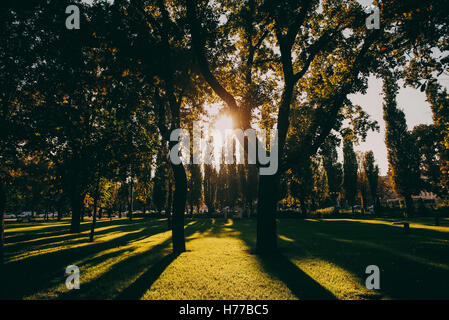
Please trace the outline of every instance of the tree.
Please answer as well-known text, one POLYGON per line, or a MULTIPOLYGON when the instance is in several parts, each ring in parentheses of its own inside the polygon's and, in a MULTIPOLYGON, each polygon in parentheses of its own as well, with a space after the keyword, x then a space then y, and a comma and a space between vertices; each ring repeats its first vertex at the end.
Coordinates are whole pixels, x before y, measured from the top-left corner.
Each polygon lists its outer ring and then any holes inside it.
MULTIPOLYGON (((247 14, 247 10, 239 10, 242 6, 232 7, 231 11, 241 13, 241 19, 254 30, 249 41, 245 38, 238 44, 244 51, 262 53, 262 60, 270 63, 255 64, 257 54, 248 55, 248 60, 242 61, 236 69, 243 70, 250 80, 262 68, 272 68, 281 83, 281 94, 271 94, 272 103, 276 104, 278 112, 277 117, 279 160, 279 172, 271 176, 260 176, 259 181, 257 237, 256 251, 260 253, 267 253, 275 251, 277 247, 276 221, 275 216, 278 197, 279 181, 280 175, 295 165, 302 156, 309 157, 315 154, 324 140, 333 128, 339 125, 338 116, 346 100, 348 94, 358 91, 364 87, 358 76, 361 71, 370 68, 366 54, 376 39, 378 32, 366 33, 364 14, 360 6, 355 3, 341 5, 335 2, 325 2, 321 10, 317 10, 320 1, 305 1, 300 3, 287 1, 250 1, 248 8, 253 8, 252 14, 247 14), (296 95, 297 85, 300 81, 304 93, 315 91, 315 97, 307 96, 309 105, 312 105, 310 126, 305 129, 300 143, 293 149, 287 150, 285 144, 290 127, 290 117, 291 105, 296 95), (263 44, 266 37, 268 44, 277 46, 279 55, 263 44), (355 30, 351 37, 344 37, 342 31, 347 28, 355 30), (316 20, 327 21, 318 29, 311 27, 316 20), (319 77, 320 71, 328 70, 325 81, 319 77), (317 83, 309 83, 310 77, 320 81, 322 86, 318 88, 317 83), (340 59, 340 63, 331 62, 337 55, 340 59), (317 96, 318 92, 326 92, 325 96, 317 96), (316 73, 309 69, 314 65, 316 73), (317 58, 321 59, 320 63, 315 62, 317 58)), ((213 60, 206 48, 214 46, 214 55, 222 49, 221 44, 214 44, 211 40, 206 47, 208 29, 203 28, 205 7, 200 12, 193 0, 186 3, 193 47, 200 71, 204 79, 214 91, 227 105, 242 129, 247 129, 244 119, 237 116, 240 110, 245 110, 245 104, 239 105, 235 96, 245 96, 235 85, 225 84, 219 80, 227 77, 218 77, 212 73, 208 59, 213 60)), ((279 89, 278 84, 274 82, 270 90, 279 89)), ((257 88, 256 82, 251 83, 257 88)))
POLYGON ((361 214, 365 213, 367 208, 368 194, 369 184, 366 172, 364 169, 363 163, 364 159, 364 154, 360 152, 357 152, 356 154, 358 166, 358 190, 360 195, 361 207, 361 214))
POLYGON ((96 184, 95 186, 94 197, 93 210, 92 217, 91 230, 90 234, 89 241, 92 242, 94 241, 95 225, 96 225, 97 213, 98 204, 100 196, 100 177, 98 173, 96 184))
MULTIPOLYGON (((438 153, 440 161, 440 169, 441 173, 440 178, 440 183, 442 190, 441 194, 447 196, 449 189, 449 112, 449 95, 446 89, 443 90, 441 86, 435 81, 430 81, 426 88, 427 101, 430 103, 433 115, 434 125, 434 133, 438 142, 438 153)), ((432 180, 436 178, 436 173, 432 170, 433 166, 429 162, 427 165, 428 175, 432 180)), ((428 162, 432 159, 433 148, 432 150, 433 142, 431 145, 427 146, 428 162)))
POLYGON ((223 211, 223 208, 228 205, 229 194, 228 190, 229 192, 228 166, 224 164, 224 147, 221 153, 221 162, 218 173, 217 180, 217 203, 219 206, 221 211, 223 211))
POLYGON ((245 195, 247 203, 248 210, 248 215, 251 216, 254 212, 254 203, 257 197, 258 181, 258 169, 256 165, 250 164, 248 165, 247 166, 247 174, 245 184, 246 184, 245 195))
POLYGON ((24 102, 30 101, 33 96, 27 90, 27 84, 33 80, 33 70, 29 68, 31 52, 29 44, 34 36, 38 36, 36 24, 31 18, 34 13, 17 6, 4 6, 0 15, 1 22, 0 38, 2 50, 0 52, 0 69, 2 76, 0 80, 0 202, 0 267, 4 261, 4 214, 9 201, 8 196, 12 196, 14 187, 12 173, 17 172, 17 160, 21 157, 18 146, 25 141, 33 138, 33 128, 27 119, 28 109, 22 107, 24 102))
MULTIPOLYGON (((60 27, 66 18, 65 9, 69 5, 67 1, 49 1, 24 10, 23 23, 30 25, 34 29, 29 38, 22 38, 23 44, 34 49, 17 57, 25 61, 29 71, 23 81, 22 108, 32 121, 30 125, 34 135, 29 135, 24 148, 43 152, 53 163, 62 186, 71 203, 72 214, 71 231, 78 232, 84 199, 91 186, 95 184, 95 178, 105 172, 104 168, 113 169, 110 165, 117 166, 118 156, 122 151, 132 149, 133 144, 126 137, 127 125, 128 121, 135 124, 136 110, 140 105, 141 84, 136 88, 138 74, 129 75, 129 59, 121 60, 117 58, 116 49, 112 45, 113 39, 117 40, 107 28, 86 23, 85 27, 74 33, 60 27), (28 10, 35 13, 27 16, 28 10)), ((112 17, 111 6, 102 4, 94 6, 89 6, 79 3, 86 15, 94 22, 99 17, 112 17)), ((15 16, 20 17, 22 13, 19 9, 15 16)))
POLYGON ((141 173, 139 174, 138 183, 136 187, 136 191, 137 197, 143 207, 142 213, 146 215, 146 212, 152 199, 153 189, 153 184, 151 180, 151 168, 150 164, 142 163, 142 166, 139 171, 141 170, 141 173))
MULTIPOLYGON (((181 128, 182 121, 181 107, 185 106, 189 100, 193 106, 200 104, 201 99, 191 72, 191 57, 181 45, 187 42, 185 38, 186 33, 184 21, 184 17, 173 17, 169 14, 177 10, 168 10, 166 4, 163 0, 157 0, 154 6, 139 7, 148 11, 146 16, 148 20, 144 22, 151 27, 157 28, 160 41, 158 48, 161 53, 160 62, 163 67, 157 76, 158 80, 154 89, 153 102, 157 110, 157 124, 162 137, 168 144, 171 151, 178 142, 170 140, 170 134, 173 130, 181 128), (167 110, 171 116, 167 120, 167 110)), ((173 173, 174 181, 172 230, 173 251, 177 253, 185 252, 184 221, 184 217, 187 195, 187 177, 185 168, 183 163, 169 162, 173 173)), ((176 6, 176 2, 170 5, 176 6)), ((148 34, 153 36, 154 32, 148 34)))
POLYGON ((406 204, 408 217, 412 215, 414 211, 413 204, 412 195, 418 192, 420 183, 419 181, 420 177, 419 162, 417 152, 413 152, 414 148, 414 143, 411 135, 408 131, 404 113, 397 108, 396 99, 398 88, 396 81, 393 76, 385 76, 383 89, 384 95, 384 102, 383 106, 384 118, 386 126, 385 137, 385 142, 388 152, 388 159, 393 187, 396 193, 404 198, 406 204))
POLYGON ((367 151, 369 152, 365 152, 363 159, 363 169, 366 176, 368 180, 369 188, 374 209, 377 214, 378 210, 378 193, 379 171, 379 167, 375 163, 374 153, 371 151, 367 151))
POLYGON ((238 203, 242 193, 241 190, 240 178, 238 168, 238 164, 236 164, 236 146, 235 141, 233 141, 232 150, 233 164, 223 164, 226 169, 227 191, 227 205, 230 209, 234 209, 235 205, 238 203))
POLYGON ((343 139, 343 159, 344 157, 343 166, 343 186, 345 199, 351 206, 353 214, 354 212, 354 208, 355 200, 357 193, 357 178, 358 166, 356 154, 353 147, 353 137, 352 133, 347 133, 343 139))
POLYGON ((156 209, 159 213, 167 207, 168 196, 169 192, 168 187, 169 189, 169 174, 168 172, 169 168, 163 155, 159 153, 156 160, 156 168, 153 180, 153 203, 156 209))
POLYGON ((324 169, 322 159, 318 157, 314 157, 313 162, 312 160, 313 178, 312 203, 312 206, 314 210, 321 207, 326 199, 328 198, 329 193, 327 173, 324 169))
POLYGON ((193 213, 193 208, 195 205, 199 213, 199 206, 201 202, 202 194, 202 178, 201 169, 199 164, 192 164, 188 166, 189 175, 188 184, 188 196, 189 202, 191 209, 191 213, 193 213))
POLYGON ((342 184, 343 173, 343 169, 342 165, 338 160, 338 156, 337 147, 340 143, 336 136, 330 135, 326 139, 321 148, 321 154, 323 161, 323 165, 327 175, 329 192, 333 202, 336 203, 342 184))
POLYGON ((289 186, 289 191, 293 197, 299 200, 301 211, 304 216, 307 214, 307 204, 311 197, 313 188, 313 176, 312 163, 310 158, 305 158, 302 162, 288 172, 287 171, 287 175, 291 174, 289 186))
POLYGON ((218 174, 216 170, 213 165, 209 164, 204 164, 204 178, 203 182, 204 194, 204 200, 206 205, 208 209, 208 214, 214 214, 217 204, 217 194, 218 174))
POLYGON ((393 46, 397 51, 391 58, 389 65, 393 67, 400 66, 405 83, 426 93, 428 102, 430 103, 433 114, 434 125, 439 137, 439 155, 441 163, 441 194, 447 194, 448 186, 447 145, 444 141, 448 135, 448 95, 446 90, 438 83, 440 76, 445 75, 449 67, 449 57, 444 54, 435 54, 435 52, 447 52, 449 36, 449 17, 446 13, 449 8, 448 1, 432 0, 423 2, 418 0, 403 2, 395 0, 390 0, 382 5, 385 12, 389 15, 395 11, 399 11, 403 13, 394 15, 396 22, 395 32, 390 34, 391 40, 388 44, 390 50, 393 46), (407 53, 406 58, 399 59, 400 55, 407 53))
POLYGON ((420 189, 442 196, 441 179, 441 172, 440 170, 441 164, 438 151, 440 147, 440 139, 434 125, 420 125, 415 127, 414 127, 411 133, 412 139, 416 145, 415 149, 418 154, 421 182, 420 189))

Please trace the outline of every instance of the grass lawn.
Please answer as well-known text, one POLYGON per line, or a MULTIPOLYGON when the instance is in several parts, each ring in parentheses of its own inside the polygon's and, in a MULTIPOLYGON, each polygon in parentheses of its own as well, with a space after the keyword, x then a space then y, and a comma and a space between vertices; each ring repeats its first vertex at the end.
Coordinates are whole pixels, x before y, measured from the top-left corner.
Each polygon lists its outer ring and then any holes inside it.
POLYGON ((88 243, 90 222, 82 222, 82 234, 67 234, 69 219, 58 222, 8 223, 6 231, 6 265, 1 275, 0 298, 5 299, 449 299, 449 219, 441 220, 441 227, 432 226, 433 219, 422 218, 411 221, 411 231, 409 235, 403 233, 400 226, 393 226, 388 219, 358 219, 318 220, 280 219, 278 226, 280 255, 261 257, 252 253, 255 243, 256 220, 205 219, 187 220, 185 228, 188 251, 178 256, 171 255, 171 235, 165 219, 99 220, 95 243, 88 243), (368 265, 378 265, 381 271, 381 290, 368 290, 364 285, 366 277, 365 270, 368 265), (81 289, 69 291, 65 285, 65 267, 76 264, 80 269, 81 289))

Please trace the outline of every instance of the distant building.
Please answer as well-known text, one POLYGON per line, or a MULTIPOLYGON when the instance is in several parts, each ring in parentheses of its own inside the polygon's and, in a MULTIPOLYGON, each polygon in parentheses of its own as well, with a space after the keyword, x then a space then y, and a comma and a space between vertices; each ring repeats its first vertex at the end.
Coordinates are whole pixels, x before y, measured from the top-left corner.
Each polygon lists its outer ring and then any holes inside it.
MULTIPOLYGON (((379 179, 379 194, 381 201, 381 205, 392 208, 397 208, 405 206, 404 198, 398 196, 394 191, 392 186, 391 181, 389 176, 380 176, 379 179)), ((421 191, 419 195, 413 196, 412 197, 415 207, 419 207, 420 205, 424 205, 425 207, 430 208, 435 206, 442 201, 437 195, 431 192, 425 191, 421 191)))

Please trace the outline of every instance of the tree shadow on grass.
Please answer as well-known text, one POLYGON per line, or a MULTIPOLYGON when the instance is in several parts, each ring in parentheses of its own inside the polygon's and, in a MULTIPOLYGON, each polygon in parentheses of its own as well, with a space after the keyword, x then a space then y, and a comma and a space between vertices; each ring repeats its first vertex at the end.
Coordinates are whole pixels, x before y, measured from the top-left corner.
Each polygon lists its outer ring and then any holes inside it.
MULTIPOLYGON (((270 255, 257 255, 257 258, 265 272, 283 282, 298 299, 309 300, 335 300, 336 298, 333 294, 300 269, 285 256, 281 253, 277 253, 270 255)), ((215 236, 221 236, 230 234, 240 238, 246 243, 249 248, 254 248, 255 244, 255 220, 236 220, 234 218, 230 224, 227 219, 219 219, 213 223, 209 233, 215 236)))
MULTIPOLYGON (((90 230, 91 226, 91 222, 85 222, 80 224, 80 233, 70 233, 68 230, 70 223, 61 223, 61 225, 35 225, 25 225, 21 228, 31 227, 29 228, 38 227, 38 229, 31 229, 28 231, 14 231, 15 228, 7 228, 6 238, 4 242, 13 244, 14 246, 18 248, 22 246, 35 245, 49 243, 55 240, 55 237, 59 237, 58 240, 72 239, 80 237, 81 233, 90 230), (25 241, 33 241, 32 243, 28 243, 25 241)), ((117 219, 111 221, 108 219, 96 221, 96 229, 108 226, 109 228, 104 231, 108 232, 114 228, 123 227, 124 224, 132 225, 140 222, 138 221, 121 220, 117 219)), ((96 235, 101 233, 96 232, 96 235)))
MULTIPOLYGON (((41 236, 30 242, 21 242, 12 244, 8 246, 8 255, 13 256, 18 253, 33 250, 44 250, 48 248, 52 248, 55 242, 64 242, 64 244, 71 245, 86 243, 89 238, 89 234, 67 234, 61 233, 64 235, 51 235, 41 236)), ((95 239, 101 238, 101 236, 113 234, 115 232, 120 232, 123 227, 119 225, 115 225, 101 230, 95 230, 95 239)), ((130 226, 129 231, 130 232, 137 230, 137 226, 130 226)), ((150 228, 155 228, 158 226, 153 226, 150 228)))
POLYGON ((447 299, 449 295, 447 289, 449 284, 448 275, 449 258, 447 254, 449 233, 435 230, 421 229, 412 229, 410 234, 404 234, 400 227, 396 227, 389 224, 380 224, 364 223, 360 221, 327 221, 315 222, 305 221, 298 223, 283 222, 280 228, 280 234, 293 240, 282 245, 289 247, 287 255, 292 258, 303 259, 301 249, 304 248, 316 258, 333 264, 351 273, 360 279, 364 279, 368 276, 365 272, 367 266, 373 264, 379 266, 381 273, 381 288, 378 292, 383 296, 395 299, 447 299))
POLYGON ((124 259, 114 264, 105 272, 102 275, 87 282, 82 281, 80 290, 73 290, 65 292, 59 295, 58 299, 66 300, 85 299, 116 299, 117 295, 120 291, 122 286, 128 285, 122 292, 126 292, 124 297, 117 299, 125 299, 127 295, 131 299, 138 299, 145 292, 144 285, 148 290, 148 286, 151 285, 174 259, 169 262, 167 257, 172 255, 164 256, 164 252, 170 247, 171 239, 167 240, 144 252, 124 259), (132 282, 137 273, 137 279, 132 282))
MULTIPOLYGON (((65 249, 43 254, 12 262, 7 263, 1 276, 0 298, 5 299, 20 299, 44 290, 51 287, 54 283, 55 279, 60 279, 64 274, 66 266, 70 265, 79 260, 82 260, 95 255, 106 250, 128 245, 130 243, 167 231, 166 222, 162 221, 155 224, 144 223, 124 225, 120 231, 125 232, 130 232, 111 240, 90 243, 85 246, 65 249)), ((98 257, 97 261, 100 263, 107 259, 108 255, 104 255, 103 258, 98 257)), ((80 241, 88 243, 83 234, 80 241)))
MULTIPOLYGON (((58 299, 70 300, 75 299, 104 299, 135 300, 140 299, 165 270, 178 256, 167 252, 170 248, 172 239, 170 238, 144 252, 122 260, 110 267, 107 271, 97 278, 82 284, 80 290, 74 290, 61 294, 58 299)), ((202 232, 210 227, 207 222, 196 222, 186 226, 185 233, 186 237, 197 232, 202 232)))
POLYGON ((278 253, 279 254, 265 255, 258 255, 258 258, 265 271, 283 282, 299 300, 336 300, 337 298, 329 291, 304 272, 282 254, 278 253))
POLYGON ((152 285, 160 276, 165 270, 178 256, 178 254, 172 253, 167 255, 160 260, 150 268, 143 274, 133 283, 119 294, 115 299, 120 300, 135 300, 139 299, 144 295, 146 291, 150 289, 152 285))

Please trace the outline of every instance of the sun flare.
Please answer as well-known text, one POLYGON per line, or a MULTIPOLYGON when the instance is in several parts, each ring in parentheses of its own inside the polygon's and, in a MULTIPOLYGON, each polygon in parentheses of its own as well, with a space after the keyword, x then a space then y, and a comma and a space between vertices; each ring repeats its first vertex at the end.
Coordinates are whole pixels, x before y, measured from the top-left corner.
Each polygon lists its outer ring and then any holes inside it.
POLYGON ((215 129, 220 131, 224 131, 228 129, 233 129, 233 119, 229 116, 225 115, 221 115, 215 122, 214 127, 215 129))

